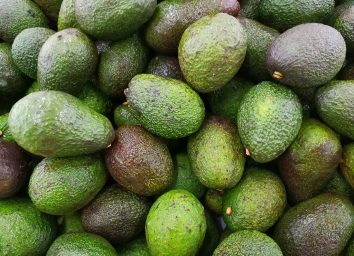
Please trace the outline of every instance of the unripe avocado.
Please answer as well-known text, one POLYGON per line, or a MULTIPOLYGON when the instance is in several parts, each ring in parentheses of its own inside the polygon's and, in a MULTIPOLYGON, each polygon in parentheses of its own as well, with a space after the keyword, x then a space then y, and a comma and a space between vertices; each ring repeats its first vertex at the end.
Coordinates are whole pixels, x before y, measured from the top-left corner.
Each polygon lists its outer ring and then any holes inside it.
POLYGON ((69 28, 79 28, 78 21, 77 23, 75 12, 75 0, 63 0, 60 8, 57 25, 58 29, 58 31, 63 30, 69 28))
POLYGON ((94 85, 90 83, 87 83, 87 84, 78 95, 78 98, 88 106, 92 109, 99 113, 103 115, 106 115, 110 114, 112 107, 112 103, 110 99, 101 91, 94 85))
POLYGON ((78 99, 66 93, 57 91, 40 91, 28 95, 18 101, 12 108, 10 112, 8 122, 10 130, 16 142, 23 148, 33 154, 48 157, 60 157, 75 156, 93 153, 105 148, 114 140, 114 130, 109 120, 105 117, 91 109, 78 99))
POLYGON ((222 206, 223 208, 223 196, 224 192, 225 191, 221 190, 208 189, 205 195, 204 204, 206 208, 207 208, 216 214, 221 215, 222 215, 223 211, 222 206))
POLYGON ((61 235, 62 234, 69 233, 73 233, 84 232, 81 221, 81 217, 78 211, 73 213, 69 214, 59 217, 58 222, 60 226, 61 235))
POLYGON ((263 163, 268 162, 273 160, 283 153, 296 137, 301 126, 302 118, 302 112, 301 105, 296 95, 290 89, 274 83, 266 81, 252 87, 244 97, 239 108, 238 115, 238 128, 242 142, 247 152, 256 162, 263 163))
POLYGON ((178 49, 178 56, 181 69, 186 80, 193 88, 200 92, 204 93, 213 91, 220 88, 229 82, 238 71, 242 64, 246 54, 247 46, 247 35, 242 26, 236 18, 230 15, 223 13, 207 16, 199 20, 188 27, 183 34, 178 49))
POLYGON ((62 0, 35 0, 33 1, 39 5, 39 6, 48 17, 55 22, 57 22, 59 12, 62 2, 62 0))
POLYGON ((150 253, 148 248, 147 245, 146 239, 144 237, 140 237, 136 239, 127 244, 120 250, 119 251, 119 256, 150 256, 150 253))
POLYGON ((171 190, 158 198, 152 206, 150 210, 146 221, 145 230, 148 247, 152 256, 158 256, 162 255, 167 256, 175 256, 173 255, 186 256, 195 255, 203 242, 206 230, 206 218, 204 214, 204 209, 201 203, 190 193, 184 190, 171 190))
POLYGON ((8 126, 8 121, 9 113, 7 113, 0 116, 0 140, 8 141, 11 142, 15 142, 11 133, 8 126))
POLYGON ((150 132, 162 137, 173 139, 186 137, 198 130, 204 120, 205 112, 204 103, 198 94, 186 84, 178 80, 163 78, 158 76, 147 74, 141 74, 134 77, 129 84, 129 88, 125 92, 129 106, 137 113, 138 119, 143 126, 150 132))
POLYGON ((233 188, 239 181, 243 173, 245 161, 244 151, 235 125, 227 119, 215 116, 212 116, 207 118, 200 130, 188 140, 188 154, 194 171, 200 182, 205 186, 209 188, 218 189, 233 188))
POLYGON ((179 80, 184 81, 184 78, 181 70, 179 65, 178 58, 170 56, 160 55, 159 55, 150 60, 150 61, 146 69, 146 73, 155 75, 167 78, 173 78, 179 80))
POLYGON ((125 125, 132 125, 139 126, 141 125, 137 117, 137 113, 128 105, 124 103, 115 108, 114 113, 114 122, 117 127, 125 125))
POLYGON ((342 173, 347 181, 351 186, 354 190, 354 143, 353 143, 346 145, 343 150, 343 159, 340 165, 342 173))
POLYGON ((98 58, 97 50, 95 44, 83 33, 76 29, 72 28, 60 31, 49 37, 47 41, 43 44, 38 57, 38 65, 37 78, 41 90, 58 90, 74 94, 80 92, 83 87, 93 74, 95 72, 98 58))

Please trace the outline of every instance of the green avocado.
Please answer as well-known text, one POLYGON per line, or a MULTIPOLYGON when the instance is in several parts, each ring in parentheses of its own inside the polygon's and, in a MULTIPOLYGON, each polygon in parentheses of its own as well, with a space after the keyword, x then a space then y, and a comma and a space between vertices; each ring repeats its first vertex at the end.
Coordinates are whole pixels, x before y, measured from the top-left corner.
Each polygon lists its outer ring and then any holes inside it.
POLYGON ((349 198, 354 198, 354 190, 353 190, 351 185, 339 171, 336 171, 332 179, 328 182, 324 192, 330 192, 335 193, 346 196, 349 198))
POLYGON ((354 63, 352 62, 347 62, 345 65, 338 74, 338 80, 354 80, 354 63))
POLYGON ((155 75, 167 78, 173 78, 179 80, 184 81, 184 78, 181 70, 179 65, 178 58, 171 56, 159 55, 150 60, 150 61, 146 69, 146 73, 155 75))
POLYGON ((59 12, 57 25, 58 31, 70 28, 79 28, 78 21, 77 23, 75 12, 75 0, 63 0, 59 12))
POLYGON ((141 125, 138 119, 137 114, 130 106, 124 103, 115 108, 114 113, 114 122, 117 127, 119 127, 125 125, 130 125, 141 126, 141 125))
POLYGON ((81 217, 78 211, 73 213, 62 216, 59 217, 58 222, 60 226, 61 232, 61 234, 72 233, 84 232, 84 230, 81 221, 81 217))
POLYGON ((146 240, 144 237, 139 237, 122 247, 122 249, 117 252, 119 252, 119 256, 149 256, 151 255, 148 248, 146 240))
POLYGON ((27 95, 31 93, 40 91, 40 87, 37 81, 34 81, 27 89, 25 94, 27 95))
POLYGON ((82 91, 78 94, 78 98, 84 103, 92 109, 99 113, 103 115, 106 115, 110 114, 112 107, 112 103, 110 99, 101 91, 94 85, 90 83, 87 83, 87 85, 83 87, 82 91))
POLYGON ((224 191, 222 190, 208 189, 205 195, 204 202, 205 207, 207 208, 214 213, 220 215, 222 215, 223 211, 222 206, 223 208, 223 197, 224 191))
POLYGON ((242 8, 241 9, 239 15, 241 17, 243 17, 251 19, 258 20, 259 16, 259 8, 260 2, 263 0, 241 0, 239 1, 242 8))
POLYGON ((55 22, 57 22, 59 11, 63 0, 35 0, 33 1, 39 5, 39 6, 48 17, 55 22))
POLYGON ((354 190, 354 143, 353 143, 346 145, 343 149, 343 158, 341 164, 340 162, 340 166, 342 173, 346 180, 351 186, 354 190))
POLYGON ((11 142, 15 142, 11 133, 9 129, 8 122, 9 113, 5 113, 7 114, 0 115, 0 140, 8 141, 11 142))
POLYGON ((207 226, 205 235, 203 243, 197 254, 199 256, 212 256, 213 253, 216 247, 218 246, 221 233, 221 228, 220 230, 219 224, 215 218, 216 217, 212 215, 207 211, 205 211, 206 222, 207 226))

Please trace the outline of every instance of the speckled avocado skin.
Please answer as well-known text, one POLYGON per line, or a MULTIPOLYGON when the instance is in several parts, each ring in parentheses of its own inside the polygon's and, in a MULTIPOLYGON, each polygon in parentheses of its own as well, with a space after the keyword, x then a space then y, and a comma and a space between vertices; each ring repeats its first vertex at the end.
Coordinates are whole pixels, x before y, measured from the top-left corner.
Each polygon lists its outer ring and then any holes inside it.
POLYGON ((193 88, 200 92, 204 93, 213 91, 222 87, 233 78, 240 68, 246 55, 247 45, 247 35, 242 26, 236 18, 230 15, 223 13, 206 16, 189 26, 183 34, 178 49, 178 56, 181 69, 186 80, 193 88))
POLYGON ((184 81, 184 78, 181 70, 179 65, 178 58, 171 56, 159 55, 150 60, 150 61, 147 67, 146 72, 147 73, 156 75, 167 78, 173 78, 179 80, 184 81))
POLYGON ((285 213, 277 224, 273 236, 285 255, 305 255, 312 256, 323 255, 325 256, 338 255, 342 252, 350 238, 354 228, 354 209, 352 203, 345 197, 329 193, 325 193, 303 202, 290 209, 285 213))
POLYGON ((132 125, 139 126, 141 125, 137 117, 135 112, 128 105, 122 104, 115 108, 114 113, 114 122, 117 127, 125 125, 132 125))
POLYGON ((152 256, 158 256, 162 255, 167 256, 179 255, 180 256, 186 256, 195 255, 202 244, 206 230, 206 218, 204 214, 204 210, 202 204, 190 193, 184 190, 171 190, 158 198, 152 206, 147 218, 145 228, 146 237, 149 249, 152 256))
POLYGON ((75 0, 63 0, 60 8, 57 26, 58 26, 58 31, 69 28, 79 28, 78 22, 77 22, 75 14, 75 0))
POLYGON ((346 145, 343 150, 343 160, 340 165, 342 173, 347 181, 351 186, 354 190, 354 143, 353 143, 346 145))
POLYGON ((11 133, 8 125, 8 121, 9 113, 5 113, 5 114, 0 115, 0 140, 8 141, 11 142, 15 142, 11 133))
POLYGON ((150 256, 150 253, 148 248, 147 245, 146 239, 143 237, 139 237, 124 246, 123 247, 120 251, 119 249, 119 256, 150 256))

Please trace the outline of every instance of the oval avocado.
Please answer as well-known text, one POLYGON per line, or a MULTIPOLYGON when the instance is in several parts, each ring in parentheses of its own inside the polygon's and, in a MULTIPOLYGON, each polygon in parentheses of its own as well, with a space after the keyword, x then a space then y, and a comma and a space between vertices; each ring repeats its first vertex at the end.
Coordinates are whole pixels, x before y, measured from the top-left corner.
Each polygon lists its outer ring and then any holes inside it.
POLYGON ((141 126, 141 125, 134 110, 128 105, 124 103, 115 108, 114 113, 114 122, 117 127, 125 125, 128 125, 141 126))
POLYGON ((75 0, 63 0, 60 8, 57 25, 58 31, 63 30, 69 28, 79 28, 78 21, 77 23, 75 12, 75 0))
POLYGON ((354 190, 354 143, 353 143, 346 145, 343 149, 343 159, 341 163, 340 162, 340 166, 342 173, 347 181, 351 186, 354 190))

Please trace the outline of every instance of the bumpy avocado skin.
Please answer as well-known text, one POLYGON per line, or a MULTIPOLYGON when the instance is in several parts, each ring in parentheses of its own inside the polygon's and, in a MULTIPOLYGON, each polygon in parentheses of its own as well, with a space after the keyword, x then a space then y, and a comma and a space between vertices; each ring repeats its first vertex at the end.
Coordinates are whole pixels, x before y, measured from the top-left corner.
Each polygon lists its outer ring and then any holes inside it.
POLYGON ((247 47, 247 34, 238 20, 233 16, 223 13, 206 16, 189 26, 183 34, 178 49, 178 56, 181 69, 186 80, 193 88, 200 92, 205 93, 219 89, 230 81, 239 70, 245 58, 247 47))
POLYGON ((0 140, 8 141, 11 142, 15 142, 11 133, 8 125, 8 121, 9 113, 4 113, 6 114, 0 115, 0 140))
POLYGON ((119 255, 122 256, 149 256, 151 255, 149 251, 145 237, 139 237, 124 246, 123 247, 120 251, 119 249, 119 255))
POLYGON ((93 153, 106 148, 114 140, 114 131, 110 122, 107 118, 91 109, 78 99, 66 93, 57 91, 41 91, 39 92, 31 93, 20 100, 13 106, 10 112, 8 122, 10 130, 16 142, 24 149, 33 154, 48 157, 63 157, 76 156, 93 153))
POLYGON ((117 106, 114 111, 114 122, 117 127, 119 127, 125 125, 130 125, 141 126, 141 125, 138 119, 137 115, 133 109, 126 104, 122 104, 118 106, 117 106))
POLYGON ((347 181, 351 186, 354 190, 354 143, 353 143, 346 145, 343 149, 343 160, 340 165, 340 166, 342 173, 347 181))
POLYGON ((58 222, 60 226, 60 228, 61 234, 72 233, 84 232, 84 230, 81 221, 81 217, 78 211, 73 213, 62 216, 59 217, 58 222))
POLYGON ((63 0, 60 9, 58 19, 57 28, 58 26, 58 31, 63 30, 69 28, 79 28, 78 22, 77 22, 75 14, 75 0, 63 0))
POLYGON ((110 114, 112 107, 112 103, 110 99, 100 90, 94 85, 90 83, 88 83, 82 90, 78 95, 78 98, 88 106, 97 112, 103 115, 107 115, 110 114))
POLYGON ((241 7, 242 7, 239 14, 240 17, 243 17, 251 19, 258 20, 259 16, 259 5, 262 0, 240 0, 241 7))
POLYGON ((52 20, 56 22, 58 18, 59 11, 62 3, 62 0, 35 0, 33 1, 39 5, 39 6, 48 17, 52 20))
POLYGON ((182 72, 179 65, 178 58, 171 56, 159 55, 150 60, 150 61, 146 69, 146 73, 156 75, 167 78, 171 78, 179 80, 184 81, 183 73, 182 72))
POLYGON ((348 182, 340 171, 336 171, 333 177, 328 183, 324 191, 325 192, 330 192, 340 194, 348 197, 349 198, 353 198, 354 194, 354 189, 353 191, 352 187, 349 182, 348 182))

